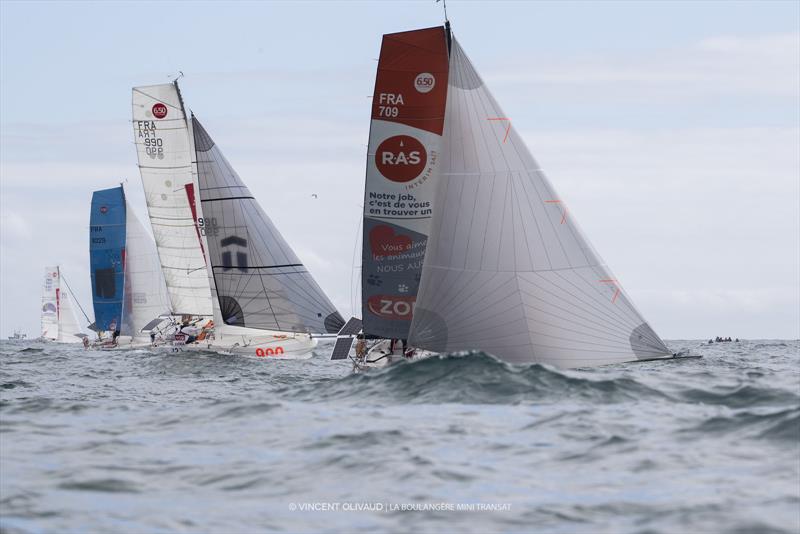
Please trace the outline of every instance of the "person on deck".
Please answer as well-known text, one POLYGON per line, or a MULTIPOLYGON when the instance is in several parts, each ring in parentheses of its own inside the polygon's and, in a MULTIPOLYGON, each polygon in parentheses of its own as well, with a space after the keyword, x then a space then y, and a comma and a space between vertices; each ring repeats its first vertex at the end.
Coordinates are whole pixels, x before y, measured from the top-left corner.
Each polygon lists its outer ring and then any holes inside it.
POLYGON ((197 338, 201 330, 201 329, 193 325, 187 323, 181 328, 181 332, 187 335, 186 345, 187 344, 193 343, 197 338))
POLYGON ((365 357, 367 352, 366 343, 363 335, 359 335, 357 338, 357 342, 355 348, 355 354, 357 358, 361 359, 365 357))

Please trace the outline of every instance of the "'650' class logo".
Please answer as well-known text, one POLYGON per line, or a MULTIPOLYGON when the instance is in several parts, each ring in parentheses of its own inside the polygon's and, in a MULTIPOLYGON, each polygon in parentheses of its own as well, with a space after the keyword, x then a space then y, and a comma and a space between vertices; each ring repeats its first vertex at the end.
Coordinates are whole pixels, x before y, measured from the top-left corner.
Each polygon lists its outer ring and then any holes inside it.
POLYGON ((417 91, 421 93, 428 93, 434 88, 435 84, 435 77, 430 73, 425 72, 417 75, 414 81, 414 86, 417 91))
POLYGON ((155 118, 161 119, 167 116, 168 110, 167 106, 162 103, 157 103, 152 106, 152 113, 155 118))
POLYGON ((406 297, 386 295, 374 295, 368 299, 368 308, 371 313, 385 319, 396 320, 412 320, 413 310, 416 298, 414 297, 406 297))
POLYGON ((379 146, 375 155, 375 163, 380 173, 389 180, 402 183, 408 182, 416 178, 423 170, 427 162, 427 151, 421 142, 415 138, 407 135, 397 135, 384 140, 379 146))

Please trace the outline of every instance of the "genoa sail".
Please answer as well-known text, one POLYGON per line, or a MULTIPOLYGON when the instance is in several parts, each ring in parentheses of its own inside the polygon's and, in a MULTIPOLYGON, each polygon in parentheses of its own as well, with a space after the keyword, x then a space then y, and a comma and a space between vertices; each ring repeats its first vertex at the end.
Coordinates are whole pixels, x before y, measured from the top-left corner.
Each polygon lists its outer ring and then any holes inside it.
POLYGON ((448 52, 447 35, 443 26, 384 35, 380 54, 373 98, 365 188, 362 257, 362 312, 364 333, 386 338, 407 338, 417 295, 431 220, 433 198, 440 160, 448 82, 448 52))
POLYGON ((76 342, 80 342, 84 334, 78 321, 73 303, 74 298, 66 284, 61 283, 63 279, 61 274, 61 270, 58 268, 59 278, 59 330, 58 341, 66 343, 76 342))
POLYGON ((212 315, 211 295, 205 257, 196 223, 199 216, 194 197, 197 182, 193 176, 193 154, 188 122, 177 83, 133 87, 133 128, 139 166, 152 229, 171 304, 172 314, 212 315))
POLYGON ((201 232, 205 240, 209 263, 210 285, 216 298, 219 326, 215 328, 218 334, 245 332, 241 327, 252 329, 251 334, 258 334, 257 330, 303 333, 336 333, 345 321, 279 232, 198 120, 192 115, 192 125, 199 189, 199 197, 203 215, 201 232))
POLYGON ((126 328, 134 338, 149 338, 142 333, 142 328, 156 318, 169 313, 170 307, 169 297, 163 276, 157 251, 154 242, 137 217, 130 205, 126 203, 126 247, 125 270, 125 309, 123 315, 126 328))
POLYGON ((58 266, 45 267, 45 269, 42 292, 41 319, 41 337, 44 339, 57 340, 59 334, 58 323, 59 301, 58 297, 60 292, 59 285, 58 266))
MULTIPOLYGON (((98 331, 122 331, 122 317, 124 294, 124 275, 126 230, 126 204, 122 187, 116 187, 110 189, 95 191, 92 198, 90 220, 90 265, 95 323, 98 331)), ((126 336, 131 332, 123 332, 126 336)))
POLYGON ((444 139, 440 157, 441 173, 435 198, 431 233, 427 246, 421 282, 409 340, 415 346, 435 351, 482 350, 513 363, 541 362, 562 367, 577 367, 669 357, 670 351, 637 310, 613 274, 590 245, 562 201, 455 39, 452 43, 444 139))

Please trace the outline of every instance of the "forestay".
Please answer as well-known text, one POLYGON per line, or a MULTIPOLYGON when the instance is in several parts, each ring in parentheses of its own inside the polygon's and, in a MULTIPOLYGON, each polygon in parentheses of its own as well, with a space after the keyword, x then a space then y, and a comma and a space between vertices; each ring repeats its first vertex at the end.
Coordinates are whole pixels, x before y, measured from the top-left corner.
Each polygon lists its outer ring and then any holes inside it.
POLYGON ((133 88, 133 128, 138 160, 152 229, 174 314, 212 315, 211 297, 206 264, 196 223, 200 215, 194 200, 195 182, 192 171, 191 137, 177 83, 133 88))
POLYGON ((631 303, 618 281, 591 247, 575 223, 574 216, 559 197, 457 42, 453 39, 440 176, 418 298, 410 335, 410 344, 434 351, 482 350, 511 362, 540 362, 565 367, 587 366, 671 356, 668 349, 631 303))
POLYGON ((364 333, 387 338, 407 338, 416 298, 430 224, 432 203, 440 157, 440 148, 447 91, 448 65, 447 37, 443 27, 425 29, 384 35, 382 43, 373 98, 365 188, 362 257, 362 312, 364 333))
POLYGON ((192 117, 200 198, 203 216, 201 231, 205 239, 213 281, 210 285, 216 295, 223 324, 216 328, 225 335, 225 325, 272 331, 306 333, 337 332, 345 322, 308 271, 286 242, 198 120, 192 117))

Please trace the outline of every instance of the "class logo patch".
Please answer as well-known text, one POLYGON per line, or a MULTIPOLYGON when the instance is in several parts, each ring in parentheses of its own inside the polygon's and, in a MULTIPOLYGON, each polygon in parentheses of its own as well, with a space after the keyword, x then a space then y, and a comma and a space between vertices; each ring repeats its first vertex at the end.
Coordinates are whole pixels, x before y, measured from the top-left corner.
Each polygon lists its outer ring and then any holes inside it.
POLYGON ((168 110, 167 106, 162 103, 157 103, 153 105, 151 110, 154 117, 160 119, 161 119, 167 116, 168 110))
POLYGON ((386 139, 379 146, 375 155, 375 163, 380 173, 386 178, 392 181, 402 183, 408 182, 419 176, 425 168, 427 161, 427 151, 421 142, 415 138, 407 135, 398 135, 386 139))
POLYGON ((427 93, 431 91, 435 85, 435 78, 432 74, 425 72, 417 75, 414 81, 414 88, 420 93, 427 93))

